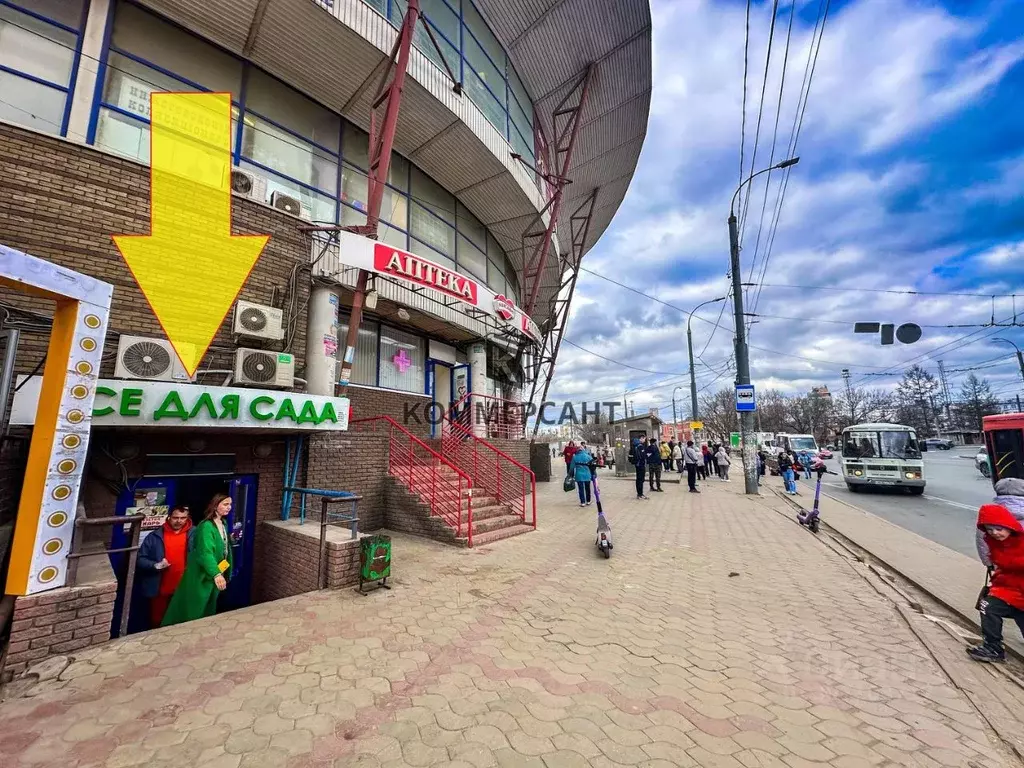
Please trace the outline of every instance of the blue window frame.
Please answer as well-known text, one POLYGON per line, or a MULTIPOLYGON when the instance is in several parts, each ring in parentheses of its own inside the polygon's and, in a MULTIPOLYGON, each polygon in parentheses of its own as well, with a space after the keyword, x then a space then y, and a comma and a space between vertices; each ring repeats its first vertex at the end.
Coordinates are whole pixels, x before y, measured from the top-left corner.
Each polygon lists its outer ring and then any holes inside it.
POLYGON ((0 0, 0 119, 66 137, 81 50, 82 34, 87 8, 83 0, 72 0, 56 5, 36 2, 32 0, 0 0))

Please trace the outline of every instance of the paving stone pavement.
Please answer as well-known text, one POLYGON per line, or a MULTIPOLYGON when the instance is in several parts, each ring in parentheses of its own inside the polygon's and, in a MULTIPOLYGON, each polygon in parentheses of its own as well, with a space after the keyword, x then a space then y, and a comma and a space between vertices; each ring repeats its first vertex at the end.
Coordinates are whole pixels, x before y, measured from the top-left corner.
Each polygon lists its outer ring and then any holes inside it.
POLYGON ((1017 764, 993 738, 968 700, 951 684, 893 607, 836 555, 764 504, 742 497, 742 480, 706 483, 700 496, 673 485, 647 502, 634 501, 632 480, 603 477, 603 492, 617 547, 608 561, 593 546, 595 508, 584 509, 554 481, 538 488, 539 531, 483 548, 464 551, 405 536, 394 537, 394 589, 362 597, 349 590, 304 595, 126 639, 80 654, 59 680, 41 684, 33 696, 0 703, 0 766, 194 766, 198 768, 368 766, 547 766, 706 766, 710 768, 772 768, 900 766, 990 768, 1017 764))

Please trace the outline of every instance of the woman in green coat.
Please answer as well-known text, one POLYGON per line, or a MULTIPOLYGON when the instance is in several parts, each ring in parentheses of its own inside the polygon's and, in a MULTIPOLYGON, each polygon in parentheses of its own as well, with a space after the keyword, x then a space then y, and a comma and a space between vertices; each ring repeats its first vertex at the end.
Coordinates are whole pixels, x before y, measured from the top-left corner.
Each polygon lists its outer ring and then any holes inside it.
POLYGON ((232 573, 233 562, 232 549, 225 521, 232 508, 232 498, 223 494, 215 494, 207 507, 204 519, 196 529, 193 547, 188 555, 185 572, 169 604, 161 626, 169 626, 216 614, 218 595, 225 589, 232 573))

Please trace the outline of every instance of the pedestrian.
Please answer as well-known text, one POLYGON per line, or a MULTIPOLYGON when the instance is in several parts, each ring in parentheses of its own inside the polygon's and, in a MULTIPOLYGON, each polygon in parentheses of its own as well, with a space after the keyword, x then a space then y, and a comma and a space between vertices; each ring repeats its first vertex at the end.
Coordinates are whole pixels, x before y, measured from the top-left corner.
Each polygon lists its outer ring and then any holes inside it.
POLYGON ((1003 619, 1013 619, 1024 636, 1024 527, 1011 511, 1004 506, 996 504, 984 504, 979 511, 977 527, 983 533, 988 554, 990 581, 987 591, 979 598, 978 607, 981 614, 982 644, 966 651, 975 660, 985 662, 1005 662, 1006 657, 1003 642, 1003 619))
POLYGON ((793 461, 788 453, 784 450, 778 454, 778 464, 779 474, 783 477, 785 490, 788 494, 796 494, 796 485, 793 467, 793 461))
POLYGON ((690 493, 699 493, 696 484, 697 471, 699 466, 703 466, 703 458, 701 453, 695 448, 692 440, 687 442, 684 454, 684 459, 686 467, 688 487, 690 493))
POLYGON ((709 446, 709 453, 711 457, 711 463, 710 468, 713 472, 715 476, 720 478, 720 470, 717 459, 718 444, 712 442, 709 446))
POLYGON ((581 508, 591 504, 591 489, 593 457, 589 452, 585 443, 581 441, 579 448, 573 455, 572 466, 581 508))
MULTIPOLYGON (((1014 478, 1005 478, 998 481, 994 486, 995 496, 992 502, 1008 509, 1015 518, 1024 524, 1024 479, 1014 478)), ((987 567, 991 568, 992 564, 984 532, 979 529, 976 533, 976 546, 979 558, 987 567)))
POLYGON ((570 440, 563 450, 563 456, 566 466, 566 472, 567 476, 572 476, 572 460, 573 454, 577 451, 577 447, 574 441, 570 440))
POLYGON ((203 520, 196 528, 192 550, 188 557, 184 574, 169 604, 162 621, 162 626, 170 626, 216 614, 218 595, 225 590, 232 574, 233 560, 232 549, 225 519, 232 509, 232 499, 224 494, 215 494, 209 503, 203 520))
POLYGON ((801 464, 805 473, 805 479, 812 480, 812 472, 811 467, 813 463, 813 458, 808 450, 801 453, 801 464))
POLYGON ((729 469, 731 461, 724 445, 723 445, 718 448, 717 458, 719 469, 719 474, 722 481, 729 481, 729 469))
POLYGON ((701 478, 705 480, 709 479, 712 468, 712 454, 706 443, 701 445, 702 466, 701 478))
POLYGON ((661 486, 662 466, 661 451, 656 438, 650 438, 647 448, 647 464, 649 480, 650 492, 663 492, 661 486))
POLYGON ((136 563, 136 583, 143 598, 148 601, 150 629, 160 627, 170 601, 185 571, 189 543, 193 529, 188 507, 174 506, 161 527, 148 533, 139 547, 136 563))
POLYGON ((757 468, 758 470, 757 483, 759 487, 761 484, 761 478, 766 475, 767 465, 767 456, 763 449, 757 452, 757 468))
POLYGON ((632 445, 629 456, 635 467, 635 479, 637 500, 645 500, 650 498, 644 495, 644 486, 646 474, 646 451, 641 438, 633 438, 632 445))
POLYGON ((682 447, 682 443, 679 442, 674 444, 672 451, 672 456, 671 460, 674 464, 679 475, 683 474, 685 470, 682 447))
POLYGON ((662 440, 659 445, 660 456, 663 468, 667 471, 671 471, 671 446, 663 440, 662 440))

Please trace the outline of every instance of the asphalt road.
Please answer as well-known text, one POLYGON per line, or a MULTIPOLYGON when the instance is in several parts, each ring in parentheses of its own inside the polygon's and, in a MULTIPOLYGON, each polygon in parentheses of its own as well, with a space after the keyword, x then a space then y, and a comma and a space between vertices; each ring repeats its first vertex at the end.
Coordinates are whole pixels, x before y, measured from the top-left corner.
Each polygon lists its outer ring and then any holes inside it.
MULTIPOLYGON (((861 508, 944 546, 972 557, 976 556, 974 533, 978 507, 994 497, 991 482, 976 470, 973 459, 977 450, 964 448, 947 451, 931 451, 924 454, 926 485, 924 496, 911 496, 904 490, 868 489, 851 494, 840 476, 826 475, 822 481, 822 494, 861 508)), ((801 480, 800 496, 813 498, 814 481, 801 480)), ((835 461, 828 461, 829 469, 839 472, 835 461)), ((777 477, 770 481, 781 483, 777 477)))

